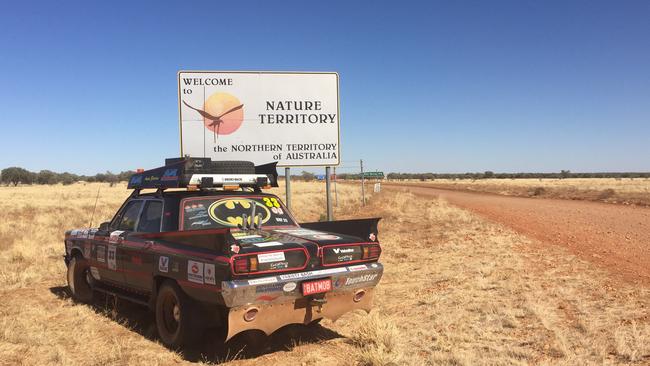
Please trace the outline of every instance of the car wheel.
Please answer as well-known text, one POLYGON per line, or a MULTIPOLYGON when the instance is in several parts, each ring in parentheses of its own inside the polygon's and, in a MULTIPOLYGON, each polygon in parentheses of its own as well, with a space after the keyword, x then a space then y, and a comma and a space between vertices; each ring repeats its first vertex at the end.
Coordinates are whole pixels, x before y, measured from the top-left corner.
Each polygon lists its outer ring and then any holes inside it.
POLYGON ((91 284, 92 282, 92 278, 90 272, 90 267, 87 260, 77 255, 71 259, 68 265, 67 280, 71 295, 73 300, 84 303, 90 303, 93 298, 93 292, 91 284))
POLYGON ((160 338, 165 345, 173 349, 189 344, 196 340, 201 335, 202 330, 198 324, 200 313, 193 302, 179 287, 174 281, 165 281, 157 292, 155 312, 156 324, 160 338))

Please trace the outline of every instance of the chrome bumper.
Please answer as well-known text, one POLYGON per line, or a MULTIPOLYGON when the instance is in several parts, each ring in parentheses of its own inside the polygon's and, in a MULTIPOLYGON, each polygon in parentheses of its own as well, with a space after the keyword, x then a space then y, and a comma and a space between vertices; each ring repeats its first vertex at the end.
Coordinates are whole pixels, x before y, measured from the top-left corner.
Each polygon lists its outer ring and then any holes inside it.
POLYGON ((383 275, 383 266, 378 263, 374 263, 272 276, 248 280, 222 281, 222 294, 226 305, 229 309, 227 339, 243 331, 251 329, 259 329, 269 334, 285 325, 294 323, 307 324, 316 319, 325 318, 333 320, 350 311, 360 309, 370 312, 375 287, 383 275), (332 290, 324 294, 314 295, 306 297, 302 295, 301 282, 323 278, 332 278, 332 290), (244 315, 251 310, 256 311, 256 316, 251 320, 244 319, 244 315))

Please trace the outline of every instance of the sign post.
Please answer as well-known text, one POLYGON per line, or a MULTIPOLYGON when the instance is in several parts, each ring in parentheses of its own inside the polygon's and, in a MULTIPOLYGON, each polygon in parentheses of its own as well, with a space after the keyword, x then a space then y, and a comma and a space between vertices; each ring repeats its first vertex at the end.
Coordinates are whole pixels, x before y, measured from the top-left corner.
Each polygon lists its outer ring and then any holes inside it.
POLYGON ((286 200, 286 204, 287 208, 291 209, 291 194, 290 183, 291 179, 290 172, 290 167, 285 167, 285 180, 286 200))
POLYGON ((327 216, 327 220, 332 222, 333 218, 332 207, 331 192, 330 188, 331 182, 331 173, 330 171, 331 169, 328 165, 325 169, 325 174, 326 174, 325 178, 326 186, 326 196, 327 216))
POLYGON ((365 206, 365 184, 363 168, 363 161, 361 158, 360 163, 360 167, 361 183, 362 201, 362 205, 365 206))

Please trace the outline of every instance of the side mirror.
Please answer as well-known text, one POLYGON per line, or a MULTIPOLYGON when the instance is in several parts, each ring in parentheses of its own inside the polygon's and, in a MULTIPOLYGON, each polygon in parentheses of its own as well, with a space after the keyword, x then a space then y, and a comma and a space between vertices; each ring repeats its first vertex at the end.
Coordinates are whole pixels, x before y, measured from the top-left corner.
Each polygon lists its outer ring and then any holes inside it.
POLYGON ((101 231, 108 231, 109 229, 110 222, 104 222, 100 224, 99 229, 101 231))

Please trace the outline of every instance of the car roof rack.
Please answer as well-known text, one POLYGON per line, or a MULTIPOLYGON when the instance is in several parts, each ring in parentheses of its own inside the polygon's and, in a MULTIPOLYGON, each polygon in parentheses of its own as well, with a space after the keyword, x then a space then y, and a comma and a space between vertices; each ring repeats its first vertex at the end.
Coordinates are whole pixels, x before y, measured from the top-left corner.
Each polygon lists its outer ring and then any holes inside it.
POLYGON ((277 179, 278 175, 276 167, 277 162, 256 166, 250 161, 213 161, 209 158, 195 158, 187 156, 182 158, 166 158, 164 166, 144 171, 139 171, 130 177, 127 188, 136 190, 135 194, 142 189, 155 189, 162 190, 170 188, 186 188, 190 190, 222 189, 227 190, 235 190, 241 188, 252 188, 256 191, 261 191, 262 188, 278 187, 277 179))

